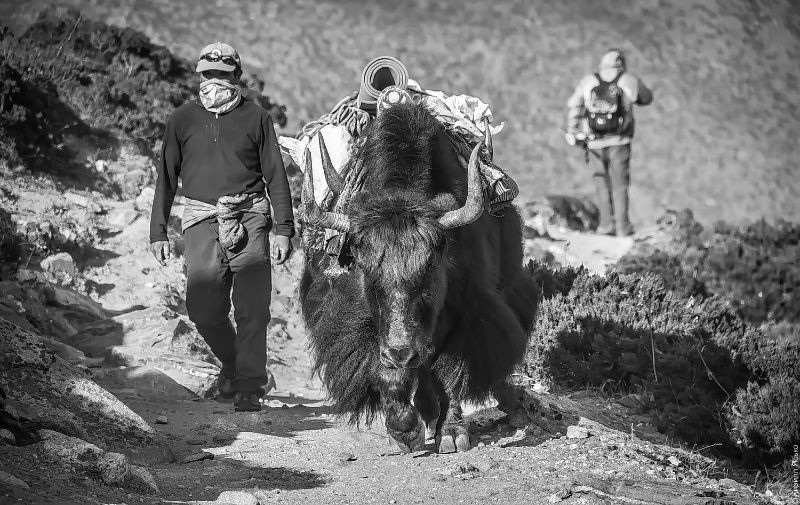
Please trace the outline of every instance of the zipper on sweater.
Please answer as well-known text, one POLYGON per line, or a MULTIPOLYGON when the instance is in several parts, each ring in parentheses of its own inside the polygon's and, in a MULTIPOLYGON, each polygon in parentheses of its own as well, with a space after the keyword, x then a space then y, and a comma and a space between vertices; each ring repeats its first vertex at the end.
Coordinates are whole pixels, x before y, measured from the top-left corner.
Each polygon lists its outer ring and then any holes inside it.
POLYGON ((217 142, 219 137, 219 114, 217 113, 215 113, 216 122, 215 135, 214 141, 217 142))

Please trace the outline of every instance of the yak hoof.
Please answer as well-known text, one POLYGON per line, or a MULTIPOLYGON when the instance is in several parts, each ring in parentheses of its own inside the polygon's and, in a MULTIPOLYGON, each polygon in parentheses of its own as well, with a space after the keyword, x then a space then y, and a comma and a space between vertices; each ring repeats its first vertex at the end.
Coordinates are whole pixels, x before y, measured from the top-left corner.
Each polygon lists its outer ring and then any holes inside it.
POLYGON ((509 425, 514 428, 523 428, 527 426, 530 422, 529 413, 525 410, 520 408, 513 411, 507 414, 507 420, 509 425))
POLYGON ((424 426, 426 425, 420 420, 411 431, 401 431, 387 427, 387 431, 402 452, 407 453, 413 452, 424 449, 426 432, 424 426))
POLYGON ((436 437, 436 444, 438 453, 443 454, 468 451, 471 447, 470 439, 468 430, 465 426, 458 424, 446 425, 442 428, 442 432, 436 437))

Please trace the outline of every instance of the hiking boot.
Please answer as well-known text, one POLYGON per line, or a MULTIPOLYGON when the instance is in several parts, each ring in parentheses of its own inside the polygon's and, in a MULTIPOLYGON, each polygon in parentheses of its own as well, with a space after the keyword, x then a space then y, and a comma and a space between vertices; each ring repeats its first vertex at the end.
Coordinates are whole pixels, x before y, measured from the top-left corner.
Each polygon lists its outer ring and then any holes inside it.
POLYGON ((226 376, 219 374, 215 382, 216 392, 214 399, 218 401, 225 400, 230 400, 234 399, 236 393, 233 386, 233 379, 226 376))
POLYGON ((601 235, 615 235, 615 228, 612 226, 598 226, 598 227, 595 232, 596 234, 601 235))
POLYGON ((256 393, 247 393, 237 392, 235 396, 234 407, 236 412, 252 412, 259 411, 263 408, 260 402, 260 395, 256 393))

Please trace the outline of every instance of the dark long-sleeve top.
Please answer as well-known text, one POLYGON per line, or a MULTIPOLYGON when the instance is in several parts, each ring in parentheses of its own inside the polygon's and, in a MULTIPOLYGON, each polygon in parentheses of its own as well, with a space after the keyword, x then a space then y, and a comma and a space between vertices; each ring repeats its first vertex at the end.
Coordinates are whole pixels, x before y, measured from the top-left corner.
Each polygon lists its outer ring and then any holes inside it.
POLYGON ((294 236, 293 216, 289 186, 272 119, 262 107, 244 98, 236 108, 224 114, 218 115, 208 111, 198 103, 190 102, 177 108, 168 121, 163 141, 150 226, 150 242, 167 240, 167 224, 180 176, 185 197, 214 205, 220 196, 255 193, 263 195, 265 188, 271 200, 275 235, 294 236))

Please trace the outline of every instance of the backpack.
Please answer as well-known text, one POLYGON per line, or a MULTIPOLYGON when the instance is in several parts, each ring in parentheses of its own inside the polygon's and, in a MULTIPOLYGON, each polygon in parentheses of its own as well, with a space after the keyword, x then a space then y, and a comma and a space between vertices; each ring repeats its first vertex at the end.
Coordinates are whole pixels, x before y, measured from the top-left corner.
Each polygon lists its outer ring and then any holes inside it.
POLYGON ((624 72, 620 72, 612 81, 603 81, 598 73, 594 75, 600 83, 590 91, 590 97, 586 105, 585 115, 589 128, 596 136, 601 137, 608 134, 617 134, 621 132, 625 114, 623 102, 623 92, 617 83, 624 72))

